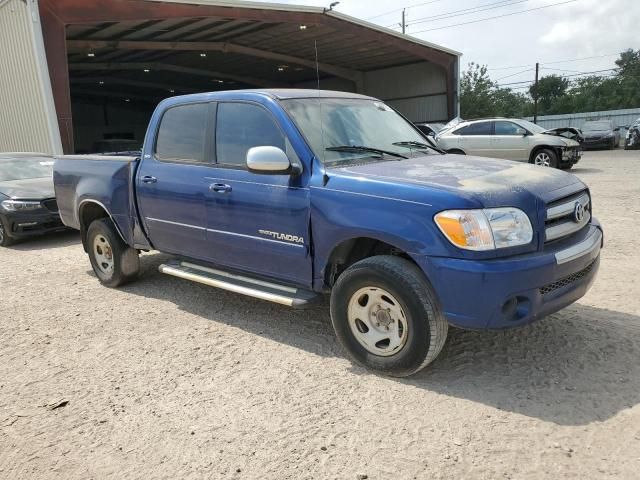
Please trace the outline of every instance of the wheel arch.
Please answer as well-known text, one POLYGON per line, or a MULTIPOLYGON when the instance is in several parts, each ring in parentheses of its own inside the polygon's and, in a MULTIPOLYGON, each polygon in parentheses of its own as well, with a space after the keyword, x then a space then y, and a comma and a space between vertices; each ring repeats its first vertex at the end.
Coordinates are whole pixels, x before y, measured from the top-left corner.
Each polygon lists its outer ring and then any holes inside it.
POLYGON ((529 157, 529 163, 534 163, 535 156, 542 150, 552 150, 556 154, 558 163, 562 161, 562 154, 561 147, 557 146, 548 145, 544 144, 545 145, 538 145, 534 146, 529 157))
POLYGON ((80 204, 78 208, 78 222, 80 226, 81 238, 83 247, 86 253, 88 251, 86 242, 87 238, 87 231, 90 224, 94 221, 103 218, 108 218, 123 241, 123 242, 127 243, 123 235, 108 209, 99 201, 91 199, 85 199, 80 204))
POLYGON ((375 256, 382 255, 391 255, 400 257, 408 260, 418 266, 412 255, 408 253, 406 249, 399 246, 399 243, 370 236, 359 236, 341 240, 332 247, 323 266, 323 278, 325 287, 331 288, 335 283, 337 279, 348 267, 361 260, 375 256))

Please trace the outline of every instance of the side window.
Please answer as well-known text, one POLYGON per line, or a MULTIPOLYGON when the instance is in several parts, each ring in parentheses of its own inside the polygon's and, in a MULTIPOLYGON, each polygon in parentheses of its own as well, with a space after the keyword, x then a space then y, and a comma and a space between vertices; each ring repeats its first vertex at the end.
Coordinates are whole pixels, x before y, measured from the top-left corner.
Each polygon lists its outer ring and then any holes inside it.
POLYGON ((209 105, 204 103, 177 106, 169 109, 163 115, 158 131, 156 145, 156 157, 163 161, 207 162, 206 147, 207 119, 209 105))
POLYGON ((246 166, 246 154, 250 148, 258 146, 276 146, 287 152, 286 139, 269 113, 262 107, 247 103, 218 103, 216 129, 216 157, 219 164, 246 166))
POLYGON ((495 135, 502 135, 521 136, 526 133, 525 129, 516 124, 512 122, 506 121, 495 121, 495 135))
POLYGON ((478 122, 461 128, 455 131, 454 134, 461 135, 491 135, 491 122, 478 122))

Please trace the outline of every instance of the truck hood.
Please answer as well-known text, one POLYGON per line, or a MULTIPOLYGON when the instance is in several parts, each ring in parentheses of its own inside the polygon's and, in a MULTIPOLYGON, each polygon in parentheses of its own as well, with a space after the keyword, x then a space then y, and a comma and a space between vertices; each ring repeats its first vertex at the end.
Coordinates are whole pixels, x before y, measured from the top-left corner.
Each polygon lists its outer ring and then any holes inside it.
MULTIPOLYGON (((473 197, 487 207, 515 201, 519 195, 532 196, 548 202, 587 188, 576 176, 559 170, 504 160, 462 155, 446 154, 448 155, 429 155, 397 161, 380 162, 329 169, 329 177, 333 174, 397 185, 409 185, 455 192, 462 196, 473 197)), ((401 188, 391 190, 401 195, 401 188)))
POLYGON ((53 181, 49 176, 43 178, 39 178, 20 180, 16 180, 0 182, 0 194, 13 199, 19 199, 40 200, 55 197, 53 181))

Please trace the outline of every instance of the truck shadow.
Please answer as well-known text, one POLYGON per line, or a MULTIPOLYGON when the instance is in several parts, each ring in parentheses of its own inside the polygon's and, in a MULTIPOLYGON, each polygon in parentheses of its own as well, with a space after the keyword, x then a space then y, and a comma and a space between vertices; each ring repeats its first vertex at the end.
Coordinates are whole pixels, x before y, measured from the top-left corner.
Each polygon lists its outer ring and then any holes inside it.
MULTIPOLYGON (((515 330, 491 332, 478 332, 450 329, 448 341, 438 359, 423 371, 407 379, 390 379, 390 385, 406 385, 484 404, 502 410, 517 413, 562 425, 583 425, 605 420, 640 402, 640 316, 575 304, 538 323, 515 330)), ((122 288, 131 294, 170 301, 184 311, 326 357, 345 357, 334 336, 329 316, 328 301, 306 310, 296 310, 169 277, 157 272, 157 266, 168 258, 164 254, 143 255, 141 280, 122 288)), ((354 364, 350 369, 354 375, 367 376, 374 374, 354 364)))
POLYGON ((50 250, 50 249, 66 247, 72 245, 81 243, 79 232, 74 230, 69 230, 50 234, 23 239, 7 248, 22 251, 27 251, 50 250))

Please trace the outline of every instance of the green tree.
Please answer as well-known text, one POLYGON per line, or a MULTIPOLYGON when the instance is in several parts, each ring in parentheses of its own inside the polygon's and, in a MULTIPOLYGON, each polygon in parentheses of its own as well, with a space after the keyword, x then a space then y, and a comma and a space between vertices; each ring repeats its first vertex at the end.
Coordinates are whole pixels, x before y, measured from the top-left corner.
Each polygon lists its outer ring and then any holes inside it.
POLYGON ((532 98, 538 97, 539 109, 539 114, 549 114, 562 113, 560 106, 562 105, 561 99, 566 95, 569 88, 569 79, 554 74, 543 77, 539 80, 538 85, 531 85, 529 92, 532 98))
POLYGON ((470 63, 467 70, 462 74, 460 91, 461 113, 462 118, 471 118, 501 116, 516 117, 528 115, 531 109, 529 100, 526 95, 515 93, 510 89, 499 87, 497 83, 491 80, 486 66, 470 63))

